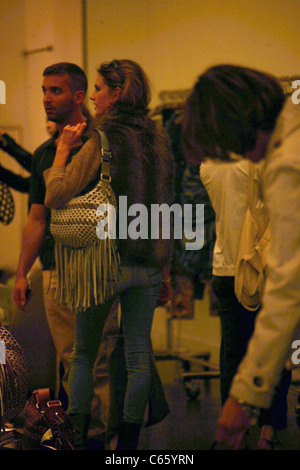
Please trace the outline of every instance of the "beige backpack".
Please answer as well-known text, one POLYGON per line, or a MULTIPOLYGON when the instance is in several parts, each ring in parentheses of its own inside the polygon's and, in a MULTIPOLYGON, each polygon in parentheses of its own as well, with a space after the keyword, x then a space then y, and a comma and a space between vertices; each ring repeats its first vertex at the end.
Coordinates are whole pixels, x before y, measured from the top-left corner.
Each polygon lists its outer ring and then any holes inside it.
POLYGON ((248 205, 242 230, 236 265, 235 284, 235 293, 238 300, 246 309, 254 311, 261 306, 265 280, 267 261, 267 254, 270 243, 270 229, 268 212, 266 206, 257 207, 253 206, 255 164, 249 162, 248 204, 248 205))

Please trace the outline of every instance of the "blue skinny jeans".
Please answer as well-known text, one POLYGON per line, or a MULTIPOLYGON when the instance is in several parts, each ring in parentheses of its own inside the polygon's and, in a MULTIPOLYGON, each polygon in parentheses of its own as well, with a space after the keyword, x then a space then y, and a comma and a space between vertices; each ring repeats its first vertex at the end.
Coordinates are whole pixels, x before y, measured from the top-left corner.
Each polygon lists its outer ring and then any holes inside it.
POLYGON ((124 338, 124 350, 127 375, 127 383, 124 403, 123 416, 124 421, 138 424, 142 424, 147 403, 149 398, 151 382, 151 341, 150 336, 155 308, 161 285, 161 271, 156 268, 150 268, 123 266, 121 270, 121 279, 114 288, 114 295, 103 304, 91 307, 85 311, 76 314, 75 327, 75 338, 69 378, 69 413, 77 413, 90 414, 91 405, 93 394, 93 369, 101 341, 104 324, 116 297, 120 296, 122 333, 124 338))

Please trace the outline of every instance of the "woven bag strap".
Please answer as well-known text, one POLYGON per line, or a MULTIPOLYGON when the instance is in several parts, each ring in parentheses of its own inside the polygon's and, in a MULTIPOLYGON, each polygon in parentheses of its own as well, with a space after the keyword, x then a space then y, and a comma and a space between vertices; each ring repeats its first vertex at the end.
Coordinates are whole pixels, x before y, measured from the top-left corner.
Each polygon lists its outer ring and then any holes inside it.
POLYGON ((97 131, 100 137, 101 151, 101 168, 100 181, 106 183, 111 183, 110 166, 111 154, 109 142, 107 137, 105 133, 101 130, 95 130, 97 131))

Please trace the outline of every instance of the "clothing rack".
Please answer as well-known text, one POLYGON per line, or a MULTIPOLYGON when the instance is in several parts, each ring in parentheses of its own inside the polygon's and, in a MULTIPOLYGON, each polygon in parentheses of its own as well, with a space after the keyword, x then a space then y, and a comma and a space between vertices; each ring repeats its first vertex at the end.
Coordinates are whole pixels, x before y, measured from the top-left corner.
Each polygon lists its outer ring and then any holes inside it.
POLYGON ((184 352, 179 349, 173 349, 171 329, 171 323, 177 319, 168 317, 166 325, 167 333, 167 348, 164 350, 155 350, 154 353, 156 361, 180 361, 182 370, 180 374, 180 379, 184 387, 186 394, 190 400, 195 400, 200 394, 200 387, 198 381, 202 379, 205 380, 205 388, 208 388, 210 379, 219 378, 219 365, 210 362, 210 351, 202 351, 195 354, 190 354, 188 350, 184 352), (197 370, 191 370, 194 366, 197 370))
POLYGON ((164 110, 169 109, 182 111, 184 108, 185 102, 191 91, 186 89, 184 90, 169 90, 161 91, 158 95, 160 102, 160 104, 154 108, 154 110, 150 113, 150 117, 155 118, 161 115, 164 110))
MULTIPOLYGON (((219 377, 219 366, 210 362, 210 351, 201 351, 194 354, 173 347, 172 328, 172 323, 177 320, 191 320, 190 316, 170 316, 170 312, 167 307, 165 308, 167 317, 166 324, 167 340, 166 349, 162 351, 155 351, 155 356, 156 360, 175 360, 181 363, 182 370, 180 377, 185 388, 186 393, 189 399, 196 399, 201 391, 198 382, 199 379, 204 379, 206 387, 210 379, 219 377)), ((163 90, 158 95, 160 103, 151 113, 150 116, 155 119, 159 119, 163 121, 166 113, 170 111, 176 111, 178 117, 182 116, 186 101, 191 91, 190 89, 177 89, 175 90, 163 90)))
MULTIPOLYGON (((151 113, 152 116, 161 113, 163 109, 169 108, 174 109, 182 109, 186 101, 192 90, 190 89, 179 89, 177 90, 165 90, 161 91, 158 95, 160 103, 151 113)), ((291 95, 296 89, 291 86, 295 80, 300 80, 300 75, 295 75, 291 76, 286 76, 278 77, 278 80, 284 91, 287 96, 291 95)))

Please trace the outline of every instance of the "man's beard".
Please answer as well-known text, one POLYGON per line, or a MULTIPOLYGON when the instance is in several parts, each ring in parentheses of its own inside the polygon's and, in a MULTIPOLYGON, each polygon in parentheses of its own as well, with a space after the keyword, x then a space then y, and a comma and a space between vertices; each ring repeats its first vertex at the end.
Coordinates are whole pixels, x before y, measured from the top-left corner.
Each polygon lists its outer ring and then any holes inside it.
POLYGON ((62 111, 56 112, 58 111, 54 110, 55 114, 53 115, 46 113, 48 120, 55 122, 57 124, 62 124, 69 121, 70 114, 71 116, 74 110, 74 104, 73 99, 72 99, 69 104, 68 108, 62 111))

